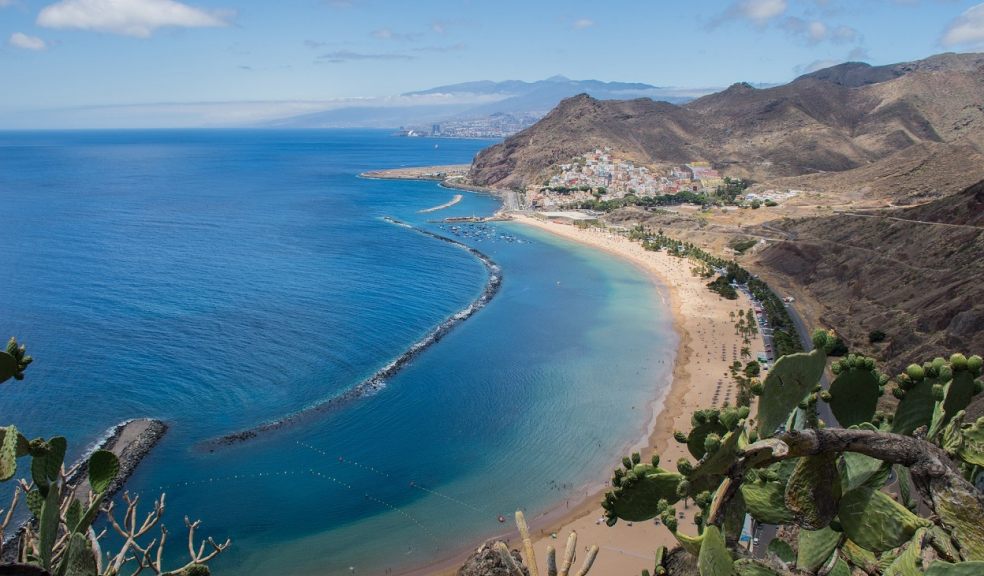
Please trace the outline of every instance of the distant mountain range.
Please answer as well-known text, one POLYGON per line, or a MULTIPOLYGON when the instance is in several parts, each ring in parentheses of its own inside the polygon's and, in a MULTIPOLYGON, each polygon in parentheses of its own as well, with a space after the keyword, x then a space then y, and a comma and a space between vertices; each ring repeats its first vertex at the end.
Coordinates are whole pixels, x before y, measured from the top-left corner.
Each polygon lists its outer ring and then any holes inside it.
POLYGON ((294 116, 269 122, 264 125, 289 128, 412 128, 431 133, 435 124, 444 125, 450 132, 464 125, 478 130, 485 125, 508 124, 501 121, 505 115, 524 126, 531 124, 551 110, 563 99, 583 93, 600 100, 644 98, 676 103, 684 103, 712 91, 711 89, 684 89, 661 87, 640 83, 604 82, 596 80, 572 80, 562 76, 555 76, 547 79, 533 82, 510 80, 500 82, 480 81, 441 86, 425 90, 404 93, 383 103, 366 106, 352 106, 294 116))
POLYGON ((951 193, 984 178, 984 54, 942 54, 921 61, 875 67, 862 63, 847 63, 804 75, 785 85, 762 89, 741 83, 681 105, 644 99, 624 100, 600 100, 585 93, 565 100, 536 125, 483 152, 476 159, 470 176, 478 184, 515 188, 542 181, 550 166, 606 145, 628 159, 647 164, 711 161, 726 174, 760 181, 778 178, 812 178, 811 187, 820 187, 833 174, 839 175, 838 186, 850 186, 852 170, 870 183, 872 176, 885 176, 878 184, 889 191, 895 185, 923 177, 925 184, 947 182, 951 193))

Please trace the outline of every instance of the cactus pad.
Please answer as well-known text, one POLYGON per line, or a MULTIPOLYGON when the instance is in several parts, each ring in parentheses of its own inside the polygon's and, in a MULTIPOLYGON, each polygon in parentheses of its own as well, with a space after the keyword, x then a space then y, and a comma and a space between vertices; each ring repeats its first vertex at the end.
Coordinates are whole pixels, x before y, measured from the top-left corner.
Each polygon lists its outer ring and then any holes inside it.
POLYGON ((862 487, 846 493, 841 500, 839 510, 839 520, 845 535, 861 547, 876 553, 880 553, 900 546, 911 539, 919 528, 932 525, 927 520, 920 518, 879 490, 869 487, 862 487))
POLYGON ((673 530, 671 531, 682 548, 695 557, 698 557, 701 549, 704 537, 703 534, 695 537, 673 530))
POLYGON ((922 563, 922 557, 923 551, 928 542, 928 531, 924 528, 920 528, 901 554, 898 554, 885 571, 883 576, 923 576, 922 563))
POLYGON ((939 383, 936 378, 925 378, 918 381, 905 382, 904 388, 904 396, 898 404, 892 424, 892 432, 905 435, 910 435, 918 428, 924 425, 929 425, 933 417, 934 401, 932 394, 933 385, 939 383), (909 386, 906 390, 905 386, 909 386))
POLYGON ((46 450, 42 453, 33 453, 31 471, 33 480, 43 495, 47 495, 49 484, 58 479, 67 449, 67 440, 63 437, 53 437, 46 442, 46 450))
POLYGON ((652 519, 662 511, 659 506, 661 499, 665 503, 672 504, 678 501, 677 487, 684 477, 646 464, 638 464, 606 496, 602 504, 610 522, 619 519, 630 521, 642 521, 652 519))
POLYGON ((104 450, 97 450, 90 457, 88 463, 88 473, 89 479, 93 492, 99 494, 105 492, 118 475, 120 468, 120 464, 116 455, 111 452, 104 450))
POLYGON ((827 526, 837 514, 841 495, 841 479, 837 467, 837 453, 828 452, 817 455, 800 458, 785 488, 784 499, 786 507, 793 513, 796 523, 807 530, 819 530, 827 526))
POLYGON ((958 543, 962 560, 984 561, 984 515, 981 510, 980 499, 980 493, 975 490, 964 491, 959 487, 951 484, 935 483, 933 493, 934 509, 941 523, 953 539, 958 543))
POLYGON ((942 441, 942 446, 948 454, 971 465, 984 467, 984 417, 971 424, 964 424, 965 412, 960 410, 954 417, 944 430, 942 441))
POLYGON ((732 576, 735 572, 733 559, 725 544, 724 538, 717 526, 706 526, 703 535, 703 540, 698 557, 698 568, 701 576, 732 576))
POLYGON ((954 564, 937 560, 931 564, 925 573, 925 576, 979 576, 984 573, 984 562, 980 561, 961 562, 954 564))
POLYGON ((798 569, 813 573, 826 563, 841 540, 842 534, 827 527, 815 531, 800 530, 799 534, 796 565, 798 569))
POLYGON ((831 570, 828 574, 828 576, 851 576, 852 574, 851 568, 849 566, 843 559, 838 556, 835 561, 833 566, 831 570))
POLYGON ((707 452, 687 476, 691 486, 691 493, 695 494, 707 490, 715 490, 720 482, 722 476, 738 456, 738 444, 742 435, 740 427, 724 435, 717 450, 713 453, 707 452))
POLYGON ((4 429, 0 429, 0 456, 0 482, 9 480, 16 474, 17 462, 16 463, 17 454, 18 432, 15 426, 11 425, 4 429))
POLYGON ((840 554, 853 565, 870 574, 874 572, 877 565, 877 558, 874 553, 860 546, 848 538, 840 548, 840 554))
POLYGON ((772 553, 783 562, 787 564, 793 564, 796 559, 796 555, 789 544, 783 540, 776 538, 769 543, 767 548, 768 552, 772 553))
POLYGON ((933 417, 928 436, 934 439, 958 412, 967 408, 976 392, 973 375, 966 369, 958 370, 954 369, 952 379, 944 387, 944 400, 935 407, 933 417))
POLYGON ((793 521, 793 513, 787 509, 784 500, 784 490, 783 485, 777 482, 753 483, 742 483, 740 490, 748 513, 758 522, 766 524, 785 524, 793 521))
POLYGON ((16 358, 10 354, 4 351, 0 351, 0 384, 13 377, 18 373, 18 364, 16 358))
MULTIPOLYGON (((843 490, 845 493, 860 487, 867 483, 872 477, 883 468, 883 461, 855 452, 844 452, 839 462, 843 490)), ((866 423, 856 428, 873 431, 877 430, 873 425, 866 423)))
POLYGON ((743 558, 734 562, 734 568, 738 576, 779 576, 776 571, 762 563, 749 558, 743 558))
POLYGON ((808 353, 798 353, 785 356, 777 361, 765 380, 761 397, 759 399, 758 424, 758 435, 763 438, 772 436, 780 425, 786 423, 790 414, 813 389, 821 379, 826 363, 826 355, 822 349, 816 349, 808 353))
POLYGON ((97 563, 93 551, 93 547, 88 538, 82 534, 78 533, 73 533, 69 541, 67 557, 63 562, 67 562, 65 576, 95 576, 97 573, 97 563))
POLYGON ((694 427, 688 435, 687 446, 690 453, 694 458, 700 460, 706 454, 705 442, 709 435, 714 434, 720 437, 724 436, 728 431, 716 418, 714 421, 707 421, 694 427))
POLYGON ((830 397, 830 407, 839 424, 845 428, 865 422, 870 422, 874 415, 881 392, 879 372, 873 368, 869 368, 865 358, 861 357, 856 358, 852 356, 839 362, 840 367, 839 374, 831 384, 829 391, 830 397))

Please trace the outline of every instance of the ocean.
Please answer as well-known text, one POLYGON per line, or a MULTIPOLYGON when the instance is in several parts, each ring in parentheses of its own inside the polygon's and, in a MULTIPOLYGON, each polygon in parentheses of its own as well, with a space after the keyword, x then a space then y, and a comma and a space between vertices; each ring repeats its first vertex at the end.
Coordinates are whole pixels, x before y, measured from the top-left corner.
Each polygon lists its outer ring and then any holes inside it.
POLYGON ((183 516, 203 519, 199 533, 234 542, 211 566, 217 575, 395 573, 446 558, 511 528, 511 513, 521 508, 531 517, 560 506, 604 480, 622 453, 643 438, 655 398, 668 386, 676 342, 666 298, 641 271, 608 255, 513 223, 446 225, 440 218, 492 214, 500 205, 493 196, 465 192, 463 202, 438 212, 419 213, 458 194, 433 182, 368 180, 357 175, 371 169, 469 162, 490 141, 399 138, 382 131, 210 131, 0 132, 0 335, 17 335, 35 358, 23 381, 0 386, 0 424, 15 423, 28 437, 65 435, 75 458, 121 420, 143 417, 163 418, 171 429, 126 485, 148 505, 159 492, 166 492, 171 564, 185 562, 183 516), (470 251, 389 221, 388 217, 460 242, 485 254, 501 268, 502 287, 492 300, 372 391, 352 401, 241 443, 218 447, 209 440, 277 420, 348 393, 481 295, 488 282, 488 268, 470 251))

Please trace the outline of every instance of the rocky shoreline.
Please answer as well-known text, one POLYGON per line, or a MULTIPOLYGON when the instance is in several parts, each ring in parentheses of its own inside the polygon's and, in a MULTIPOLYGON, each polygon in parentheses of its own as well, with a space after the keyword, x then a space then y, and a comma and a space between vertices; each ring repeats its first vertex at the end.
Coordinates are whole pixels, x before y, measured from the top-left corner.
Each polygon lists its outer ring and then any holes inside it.
POLYGON ((483 291, 473 302, 447 319, 411 346, 399 356, 369 378, 353 388, 339 395, 274 421, 245 430, 228 434, 205 442, 202 446, 209 451, 251 440, 261 435, 298 423, 314 416, 339 409, 382 388, 386 380, 398 372, 415 357, 447 335, 457 325, 467 319, 486 306, 499 291, 502 280, 501 268, 490 257, 478 250, 453 239, 411 225, 405 222, 389 217, 383 217, 386 221, 424 235, 450 244, 467 251, 481 261, 489 273, 489 278, 483 291))
MULTIPOLYGON (((118 457, 120 465, 119 473, 107 490, 105 498, 109 499, 121 489, 143 459, 157 444, 167 432, 168 427, 163 421, 154 419, 132 419, 121 422, 109 429, 102 439, 93 444, 78 460, 71 468, 72 472, 66 479, 68 483, 76 486, 75 497, 83 503, 88 501, 90 491, 88 477, 88 457, 97 450, 108 450, 118 457)), ((14 534, 0 545, 0 562, 13 562, 17 553, 16 546, 8 545, 17 541, 31 520, 27 520, 18 528, 14 534)))
POLYGON ((88 455, 97 450, 107 450, 114 453, 119 458, 120 468, 119 473, 107 490, 106 497, 110 498, 121 489, 143 459, 166 434, 168 427, 163 421, 154 419, 135 419, 122 422, 111 428, 106 436, 83 455, 74 472, 68 480, 78 486, 76 496, 83 500, 88 496, 88 455))

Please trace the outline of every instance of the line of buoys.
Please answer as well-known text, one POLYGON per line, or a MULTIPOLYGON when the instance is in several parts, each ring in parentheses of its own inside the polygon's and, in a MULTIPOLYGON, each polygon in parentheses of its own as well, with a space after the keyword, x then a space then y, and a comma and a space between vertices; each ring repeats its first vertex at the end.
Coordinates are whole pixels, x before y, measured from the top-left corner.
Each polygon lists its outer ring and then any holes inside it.
MULTIPOLYGON (((428 493, 479 513, 484 513, 486 509, 480 508, 448 495, 425 487, 414 481, 409 481, 409 487, 428 493)), ((363 464, 355 460, 338 455, 337 460, 339 463, 352 465, 371 472, 386 478, 392 478, 391 474, 380 470, 370 465, 363 464)), ((309 444, 303 442, 297 441, 298 445, 302 446, 329 458, 331 457, 327 452, 309 444)))
POLYGON ((436 541, 438 540, 434 534, 416 518, 403 510, 387 502, 373 496, 365 492, 364 497, 368 500, 375 502, 388 508, 398 513, 421 529, 428 536, 436 541))
MULTIPOLYGON (((349 464, 374 473, 385 478, 390 478, 391 475, 372 466, 363 464, 355 460, 345 458, 342 456, 338 456, 337 461, 345 464, 349 464)), ((303 442, 297 441, 296 443, 301 446, 307 448, 324 456, 330 458, 331 456, 326 452, 316 447, 303 442)))
POLYGON ((196 480, 190 480, 161 485, 158 486, 158 490, 163 491, 170 488, 204 485, 217 482, 228 482, 232 480, 248 480, 280 476, 287 476, 307 473, 303 471, 287 470, 282 471, 264 472, 249 474, 239 474, 221 477, 212 477, 196 480))
POLYGON ((462 506, 479 513, 485 512, 485 508, 479 508, 458 499, 422 486, 413 481, 410 482, 410 487, 420 490, 462 506))
POLYGON ((318 472, 313 469, 308 471, 313 475, 320 478, 327 479, 337 484, 345 487, 352 490, 352 486, 335 478, 332 476, 318 472))

